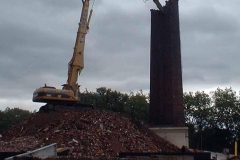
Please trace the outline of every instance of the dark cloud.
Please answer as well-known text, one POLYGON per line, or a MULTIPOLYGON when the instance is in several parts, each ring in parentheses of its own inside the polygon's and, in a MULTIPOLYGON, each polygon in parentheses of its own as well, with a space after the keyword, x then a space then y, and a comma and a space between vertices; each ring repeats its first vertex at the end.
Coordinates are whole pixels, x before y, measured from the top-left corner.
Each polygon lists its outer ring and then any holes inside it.
MULTIPOLYGON (((19 107, 19 105, 32 110, 38 108, 42 104, 36 104, 31 102, 31 97, 34 90, 45 83, 60 88, 61 84, 65 83, 67 78, 67 65, 72 55, 81 9, 81 0, 70 1, 58 0, 39 1, 25 0, 19 1, 9 0, 0 2, 0 8, 1 12, 0 19, 0 83, 3 84, 0 88, 0 104, 3 108, 7 106, 19 107)), ((149 91, 150 27, 150 8, 156 8, 152 0, 144 3, 142 1, 130 2, 126 0, 110 2, 105 0, 95 2, 94 11, 87 39, 85 51, 85 67, 79 78, 79 82, 82 86, 81 91, 86 89, 94 91, 99 87, 104 86, 124 92, 137 91, 141 89, 147 92, 149 91)), ((224 86, 238 86, 239 79, 239 47, 238 43, 240 39, 238 2, 236 1, 226 2, 199 0, 194 1, 190 0, 180 1, 181 38, 182 48, 183 75, 184 91, 207 90, 218 87, 224 86)))

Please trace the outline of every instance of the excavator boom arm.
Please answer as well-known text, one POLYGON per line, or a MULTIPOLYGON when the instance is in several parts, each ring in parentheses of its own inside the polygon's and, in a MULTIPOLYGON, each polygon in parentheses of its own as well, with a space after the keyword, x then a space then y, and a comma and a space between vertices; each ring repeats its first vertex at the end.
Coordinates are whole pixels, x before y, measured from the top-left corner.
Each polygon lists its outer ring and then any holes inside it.
POLYGON ((161 10, 164 14, 165 12, 165 11, 163 7, 159 1, 160 0, 153 0, 154 4, 155 3, 159 10, 161 10))
POLYGON ((82 0, 83 5, 78 30, 72 58, 68 64, 68 78, 66 86, 65 84, 65 89, 69 90, 73 90, 74 93, 77 97, 77 95, 79 91, 79 87, 77 81, 80 74, 84 67, 84 51, 86 34, 87 34, 89 29, 89 25, 93 10, 92 12, 92 9, 88 18, 89 8, 89 6, 90 0, 82 0))

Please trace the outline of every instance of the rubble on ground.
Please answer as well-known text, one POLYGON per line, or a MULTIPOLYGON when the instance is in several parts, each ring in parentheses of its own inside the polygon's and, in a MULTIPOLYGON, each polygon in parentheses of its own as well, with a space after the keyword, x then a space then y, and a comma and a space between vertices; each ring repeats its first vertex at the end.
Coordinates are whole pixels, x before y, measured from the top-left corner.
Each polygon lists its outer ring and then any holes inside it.
POLYGON ((2 135, 2 142, 0 142, 0 152, 13 152, 33 150, 53 143, 57 143, 58 148, 70 147, 70 154, 75 157, 116 157, 120 152, 141 153, 149 153, 166 152, 179 153, 180 149, 157 135, 143 126, 141 129, 131 122, 128 118, 124 117, 119 113, 116 113, 104 111, 89 111, 85 112, 63 111, 56 111, 58 112, 40 113, 36 113, 31 117, 19 124, 14 126, 2 135))
POLYGON ((14 138, 10 141, 5 141, 7 142, 1 141, 0 142, 0 152, 24 152, 32 149, 33 148, 37 148, 35 147, 39 145, 40 143, 41 145, 41 140, 39 140, 33 136, 28 136, 24 137, 14 138))

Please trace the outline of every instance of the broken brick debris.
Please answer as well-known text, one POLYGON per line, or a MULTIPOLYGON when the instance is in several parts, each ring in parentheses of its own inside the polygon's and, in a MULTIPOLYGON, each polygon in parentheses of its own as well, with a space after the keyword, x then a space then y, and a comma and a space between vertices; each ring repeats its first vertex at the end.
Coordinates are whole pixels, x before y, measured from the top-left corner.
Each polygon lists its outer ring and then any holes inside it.
POLYGON ((2 141, 0 144, 0 152, 15 152, 32 150, 54 143, 60 148, 66 147, 70 148, 70 156, 77 157, 117 157, 121 152, 140 153, 181 153, 180 149, 169 142, 156 135, 156 134, 146 128, 141 129, 131 122, 131 120, 121 115, 122 114, 106 111, 88 111, 84 112, 64 111, 55 111, 57 112, 41 113, 36 113, 26 120, 14 126, 3 134, 2 141))
MULTIPOLYGON (((44 160, 124 160, 122 159, 120 158, 111 158, 113 157, 108 158, 104 157, 105 158, 89 157, 74 158, 70 157, 52 157, 48 158, 44 158, 44 160)), ((124 159, 125 160, 167 160, 165 159, 171 160, 176 159, 175 157, 171 158, 171 157, 169 158, 163 157, 159 156, 161 157, 140 157, 124 158, 124 159)), ((43 159, 35 157, 18 157, 14 158, 14 160, 43 160, 43 159)))
POLYGON ((31 148, 35 148, 40 142, 41 144, 41 140, 39 140, 32 136, 27 136, 25 137, 14 138, 10 141, 5 141, 7 142, 1 141, 0 142, 0 152, 23 152, 33 149, 31 148))

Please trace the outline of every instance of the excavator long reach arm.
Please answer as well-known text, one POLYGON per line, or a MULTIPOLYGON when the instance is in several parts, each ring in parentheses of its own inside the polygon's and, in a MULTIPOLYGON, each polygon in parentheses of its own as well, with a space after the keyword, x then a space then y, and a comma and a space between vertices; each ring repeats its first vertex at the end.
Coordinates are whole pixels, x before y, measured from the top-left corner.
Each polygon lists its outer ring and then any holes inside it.
POLYGON ((155 3, 159 10, 161 10, 165 15, 165 11, 163 7, 159 1, 160 0, 153 0, 154 4, 155 3))
POLYGON ((89 27, 90 22, 93 11, 94 10, 91 10, 89 15, 89 10, 90 0, 82 0, 83 5, 82 8, 80 20, 77 35, 73 53, 72 57, 69 63, 68 64, 68 76, 67 83, 63 85, 63 89, 57 89, 54 87, 47 86, 45 83, 45 86, 35 90, 33 94, 33 102, 38 102, 47 103, 46 105, 41 107, 40 110, 46 111, 51 110, 59 110, 63 109, 76 110, 83 110, 83 108, 92 109, 92 105, 82 104, 80 101, 80 94, 78 82, 78 77, 83 69, 84 67, 84 53, 86 34, 88 33, 89 27))
POLYGON ((79 86, 77 82, 79 76, 84 67, 84 51, 86 34, 87 34, 89 27, 90 20, 92 15, 92 11, 91 9, 89 17, 88 19, 89 1, 91 0, 82 0, 83 4, 83 7, 78 30, 77 36, 74 48, 73 56, 68 65, 68 77, 67 84, 64 85, 64 89, 69 90, 73 90, 73 91, 77 99, 79 96, 78 97, 79 90, 79 86))

